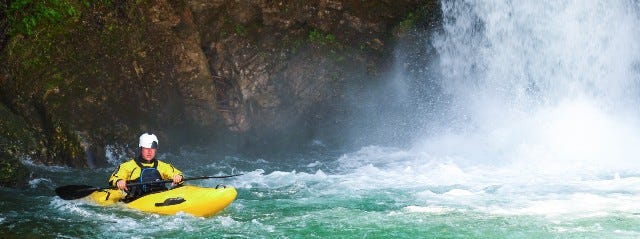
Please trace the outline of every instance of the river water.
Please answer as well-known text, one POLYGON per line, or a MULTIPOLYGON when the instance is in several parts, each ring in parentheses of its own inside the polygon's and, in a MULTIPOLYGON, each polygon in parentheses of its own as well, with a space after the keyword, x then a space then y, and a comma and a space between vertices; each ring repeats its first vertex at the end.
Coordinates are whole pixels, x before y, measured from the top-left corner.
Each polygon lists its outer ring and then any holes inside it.
MULTIPOLYGON (((424 91, 402 90, 413 86, 399 77, 398 92, 411 103, 430 105, 405 113, 406 121, 421 122, 411 129, 411 142, 400 144, 378 143, 339 152, 318 141, 309 142, 307 151, 266 158, 235 155, 193 149, 174 154, 159 154, 160 158, 175 164, 188 176, 217 175, 240 173, 245 175, 222 180, 209 179, 188 182, 199 186, 231 185, 239 189, 237 200, 216 216, 204 219, 187 215, 162 216, 138 212, 119 206, 101 207, 84 200, 64 201, 53 194, 54 187, 70 184, 85 184, 102 186, 113 168, 82 170, 63 167, 44 167, 27 163, 36 173, 27 190, 0 189, 0 237, 9 238, 399 238, 640 238, 640 129, 640 27, 640 7, 638 1, 532 1, 480 1, 443 1, 442 7, 445 18, 443 31, 427 37, 439 56, 429 63, 424 78, 436 79, 436 88, 424 91)), ((113 164, 125 159, 112 155, 113 164)))

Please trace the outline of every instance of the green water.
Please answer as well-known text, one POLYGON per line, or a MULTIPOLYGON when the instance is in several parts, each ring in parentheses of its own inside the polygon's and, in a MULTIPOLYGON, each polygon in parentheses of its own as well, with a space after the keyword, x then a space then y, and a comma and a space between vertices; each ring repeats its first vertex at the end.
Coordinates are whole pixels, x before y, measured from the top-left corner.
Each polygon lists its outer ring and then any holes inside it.
POLYGON ((178 159, 194 155, 165 155, 165 160, 174 161, 190 176, 242 172, 244 176, 223 180, 203 180, 192 183, 201 186, 214 186, 221 183, 238 187, 238 199, 218 215, 208 218, 200 218, 187 215, 163 216, 135 211, 121 206, 102 207, 83 200, 64 201, 53 194, 53 187, 69 184, 101 185, 112 169, 78 170, 65 168, 32 166, 41 177, 33 181, 29 188, 24 190, 0 189, 0 233, 2 238, 636 238, 640 237, 640 209, 636 188, 640 188, 640 175, 623 175, 619 178, 602 177, 554 179, 540 175, 538 182, 532 184, 529 177, 506 169, 501 171, 459 167, 453 164, 427 162, 419 157, 397 155, 393 150, 382 152, 375 146, 353 154, 325 158, 323 163, 316 158, 296 158, 297 164, 255 159, 228 157, 193 168, 193 163, 182 162, 178 159))

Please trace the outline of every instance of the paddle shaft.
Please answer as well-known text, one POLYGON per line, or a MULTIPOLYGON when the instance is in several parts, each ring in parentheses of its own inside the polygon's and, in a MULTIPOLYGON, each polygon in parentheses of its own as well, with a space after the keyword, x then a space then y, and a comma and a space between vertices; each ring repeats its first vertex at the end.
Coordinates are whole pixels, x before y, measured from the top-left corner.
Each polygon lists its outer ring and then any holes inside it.
MULTIPOLYGON (((183 181, 199 180, 203 179, 220 178, 227 178, 231 177, 240 176, 244 174, 233 174, 235 175, 216 176, 206 176, 187 178, 183 178, 182 182, 183 181)), ((174 181, 170 179, 171 180, 165 180, 148 182, 134 183, 127 184, 127 186, 133 186, 146 184, 159 183, 170 183, 174 181)))
MULTIPOLYGON (((117 186, 103 187, 99 188, 86 185, 68 185, 66 186, 58 187, 55 191, 62 199, 69 200, 76 199, 87 196, 93 192, 96 191, 108 189, 117 189, 117 186)), ((221 178, 226 178, 239 176, 244 174, 233 174, 235 175, 215 176, 205 176, 189 178, 183 178, 182 182, 183 181, 198 180, 202 179, 221 178)), ((170 183, 174 180, 162 180, 160 181, 143 182, 135 183, 130 183, 126 186, 133 186, 150 184, 165 183, 170 183)))
MULTIPOLYGON (((227 178, 231 177, 240 176, 244 174, 233 174, 235 175, 215 176, 206 176, 187 178, 183 178, 182 182, 183 181, 199 180, 203 179, 220 178, 227 178)), ((133 186, 150 184, 165 183, 171 183, 173 182, 172 178, 167 180, 154 181, 146 182, 132 183, 128 183, 127 186, 133 186)), ((102 188, 101 188, 97 190, 110 189, 115 189, 118 187, 113 186, 112 187, 102 188)))

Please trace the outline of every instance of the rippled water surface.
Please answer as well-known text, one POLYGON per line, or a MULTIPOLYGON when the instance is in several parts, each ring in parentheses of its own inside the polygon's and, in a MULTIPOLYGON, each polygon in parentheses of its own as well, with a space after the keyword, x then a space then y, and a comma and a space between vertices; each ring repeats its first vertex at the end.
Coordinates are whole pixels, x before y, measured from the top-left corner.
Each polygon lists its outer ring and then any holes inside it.
MULTIPOLYGON (((239 193, 236 201, 216 216, 208 218, 200 218, 187 215, 163 216, 139 212, 119 206, 101 207, 84 200, 65 201, 54 195, 52 188, 65 184, 87 183, 101 186, 110 170, 98 170, 98 174, 64 168, 38 168, 42 177, 32 181, 31 189, 20 191, 3 189, 0 214, 0 229, 6 237, 95 238, 217 238, 222 237, 245 238, 425 238, 640 238, 640 208, 638 192, 640 185, 640 174, 591 175, 575 172, 565 175, 547 175, 543 173, 522 171, 507 167, 464 167, 415 152, 371 146, 354 153, 326 159, 324 164, 314 159, 300 164, 293 170, 279 171, 280 165, 260 160, 250 160, 228 157, 218 162, 185 171, 188 175, 217 174, 224 172, 244 172, 243 176, 226 180, 200 180, 192 183, 201 186, 214 186, 221 183, 237 187, 239 193), (260 169, 258 165, 270 165, 269 169, 260 169), (240 165, 247 168, 235 168, 228 165, 240 165), (70 179, 67 174, 81 175, 70 179)), ((166 159, 184 167, 179 158, 197 157, 197 155, 166 155, 166 159)))

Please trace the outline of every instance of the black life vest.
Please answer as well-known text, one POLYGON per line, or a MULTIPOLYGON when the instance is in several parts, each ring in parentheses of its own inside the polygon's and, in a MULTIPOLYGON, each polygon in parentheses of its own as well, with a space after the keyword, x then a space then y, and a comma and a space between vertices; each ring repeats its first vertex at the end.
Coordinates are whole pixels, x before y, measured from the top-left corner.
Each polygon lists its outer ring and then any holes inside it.
MULTIPOLYGON (((167 189, 163 183, 152 183, 140 185, 130 186, 126 198, 122 201, 129 202, 147 194, 162 191, 166 191, 167 189)), ((162 181, 161 173, 157 170, 158 161, 154 160, 153 166, 145 166, 139 161, 143 159, 138 159, 134 161, 141 168, 139 179, 135 180, 128 181, 128 183, 145 183, 149 182, 162 181)))

